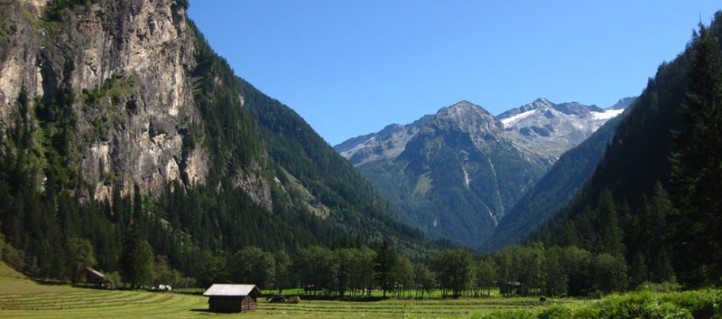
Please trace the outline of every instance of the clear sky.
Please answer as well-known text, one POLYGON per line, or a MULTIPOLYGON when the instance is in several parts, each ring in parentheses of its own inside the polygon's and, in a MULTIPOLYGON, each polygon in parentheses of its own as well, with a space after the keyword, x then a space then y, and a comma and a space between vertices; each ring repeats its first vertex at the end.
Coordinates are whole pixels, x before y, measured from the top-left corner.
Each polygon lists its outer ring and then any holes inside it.
POLYGON ((480 105, 495 115, 543 96, 556 103, 573 101, 607 107, 623 97, 639 95, 662 61, 670 61, 683 51, 698 23, 708 24, 721 4, 711 0, 605 0, 599 1, 557 0, 191 0, 189 13, 216 52, 227 59, 237 75, 295 110, 332 146, 352 137, 377 131, 392 123, 408 124, 426 114, 433 114, 440 108, 464 100, 480 105))

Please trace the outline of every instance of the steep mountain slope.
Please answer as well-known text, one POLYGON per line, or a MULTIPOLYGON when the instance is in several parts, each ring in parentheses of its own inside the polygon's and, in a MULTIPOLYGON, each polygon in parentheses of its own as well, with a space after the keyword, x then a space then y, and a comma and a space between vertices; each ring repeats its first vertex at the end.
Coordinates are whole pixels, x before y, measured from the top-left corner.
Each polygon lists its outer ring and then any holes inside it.
POLYGON ((425 231, 432 238, 444 237, 470 245, 476 245, 490 234, 505 211, 544 173, 550 162, 546 159, 520 149, 504 136, 502 123, 482 108, 465 100, 451 106, 443 108, 435 115, 425 117, 407 126, 390 126, 379 133, 356 141, 363 142, 355 145, 349 142, 336 147, 344 156, 349 157, 367 179, 400 210, 402 220, 425 231))
POLYGON ((400 222, 393 207, 372 188, 371 184, 363 178, 361 174, 332 148, 298 115, 288 107, 258 91, 249 84, 242 81, 242 89, 243 95, 266 143, 268 155, 274 162, 275 180, 285 189, 291 205, 301 206, 333 225, 338 233, 351 237, 359 237, 371 241, 380 241, 385 240, 412 256, 424 253, 425 249, 414 244, 421 243, 423 236, 419 231, 400 222))
POLYGON ((484 250, 493 251, 520 241, 535 228, 546 221, 574 196, 592 174, 605 153, 615 134, 616 129, 624 116, 618 116, 608 121, 587 139, 577 146, 563 154, 550 170, 545 175, 509 212, 500 222, 493 235, 484 245, 484 250))
POLYGON ((508 211, 536 182, 563 152, 579 143, 610 118, 620 113, 630 100, 624 100, 607 110, 575 103, 554 104, 544 98, 508 111, 496 118, 480 107, 464 101, 442 109, 435 115, 427 115, 409 125, 389 125, 380 132, 354 138, 337 145, 335 149, 357 167, 399 210, 404 221, 423 230, 432 237, 444 237, 472 246, 479 246, 482 240, 490 235, 508 211))
POLYGON ((0 226, 7 241, 19 254, 23 270, 37 276, 65 278, 69 255, 64 247, 70 239, 87 240, 97 259, 99 268, 106 271, 118 271, 120 251, 127 237, 138 236, 150 243, 155 254, 167 257, 168 265, 187 275, 209 278, 211 270, 222 273, 216 261, 244 246, 255 245, 268 249, 293 251, 312 244, 330 245, 333 240, 351 238, 367 241, 386 240, 404 250, 422 242, 421 233, 401 224, 390 205, 295 113, 234 75, 227 63, 216 55, 186 16, 187 1, 73 1, 22 1, 1 1, 0 46, 0 176, 0 226))

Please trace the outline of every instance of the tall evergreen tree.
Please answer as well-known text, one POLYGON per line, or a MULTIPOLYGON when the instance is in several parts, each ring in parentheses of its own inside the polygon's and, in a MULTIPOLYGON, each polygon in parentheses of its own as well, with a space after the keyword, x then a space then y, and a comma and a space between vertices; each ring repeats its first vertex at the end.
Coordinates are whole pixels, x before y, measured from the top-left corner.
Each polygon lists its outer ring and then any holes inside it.
POLYGON ((124 281, 134 287, 140 285, 149 283, 153 278, 153 272, 154 254, 152 248, 146 239, 144 235, 135 225, 131 225, 126 233, 120 258, 120 273, 124 281))
MULTIPOLYGON (((690 83, 682 107, 681 115, 684 121, 684 129, 674 135, 674 152, 671 158, 673 169, 671 180, 674 187, 675 200, 682 213, 677 220, 677 240, 680 252, 678 268, 684 269, 682 276, 685 280, 694 285, 705 285, 719 282, 722 275, 722 234, 719 230, 722 225, 722 150, 722 56, 718 39, 712 31, 701 24, 699 32, 695 32, 691 48, 692 54, 691 66, 689 70, 690 83)), ((713 23, 712 28, 719 27, 713 23)))
POLYGON ((377 249, 374 269, 375 271, 375 278, 377 282, 381 287, 383 291, 383 297, 386 298, 386 292, 391 289, 393 283, 392 280, 392 270, 394 266, 396 259, 394 252, 390 250, 386 241, 384 241, 382 245, 377 249))
POLYGON ((612 255, 622 255, 624 251, 624 247, 622 239, 622 233, 618 219, 617 212, 611 192, 607 189, 605 189, 600 196, 597 211, 597 219, 598 241, 595 247, 602 253, 608 253, 612 255))

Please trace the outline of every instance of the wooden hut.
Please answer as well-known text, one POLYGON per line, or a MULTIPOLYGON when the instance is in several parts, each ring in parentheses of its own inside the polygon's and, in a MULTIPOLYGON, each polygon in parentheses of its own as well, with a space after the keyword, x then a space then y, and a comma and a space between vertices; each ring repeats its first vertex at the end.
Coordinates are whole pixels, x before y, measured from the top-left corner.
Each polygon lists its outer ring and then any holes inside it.
POLYGON ((205 291, 203 295, 209 297, 209 310, 215 312, 244 312, 255 311, 257 307, 257 298, 261 296, 262 292, 257 286, 249 284, 213 284, 209 289, 205 291))
POLYGON ((520 282, 504 282, 500 281, 496 283, 499 286, 500 292, 503 296, 508 296, 521 293, 523 286, 520 282))
POLYGON ((88 282, 96 285, 102 288, 111 288, 111 283, 109 279, 102 273, 96 270, 91 267, 85 267, 85 274, 88 282))

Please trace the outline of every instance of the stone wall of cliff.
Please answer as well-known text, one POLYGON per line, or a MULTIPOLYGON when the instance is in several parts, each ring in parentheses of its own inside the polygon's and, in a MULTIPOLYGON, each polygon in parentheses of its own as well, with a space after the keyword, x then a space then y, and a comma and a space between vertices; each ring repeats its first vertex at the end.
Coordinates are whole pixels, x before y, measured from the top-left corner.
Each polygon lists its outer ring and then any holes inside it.
POLYGON ((208 173, 209 152, 203 143, 189 143, 192 134, 204 131, 202 119, 193 97, 194 80, 191 75, 195 66, 193 32, 189 32, 184 1, 74 1, 82 4, 62 4, 63 1, 17 0, 0 2, 0 10, 4 20, 0 26, 0 40, 4 44, 0 49, 0 130, 5 134, 12 129, 19 114, 19 97, 24 94, 35 110, 25 115, 37 127, 37 109, 41 107, 70 114, 74 128, 68 144, 73 146, 67 154, 67 164, 76 166, 83 180, 92 190, 86 195, 98 200, 109 198, 114 188, 127 195, 137 184, 142 193, 158 193, 174 180, 188 186, 204 184, 208 173))

